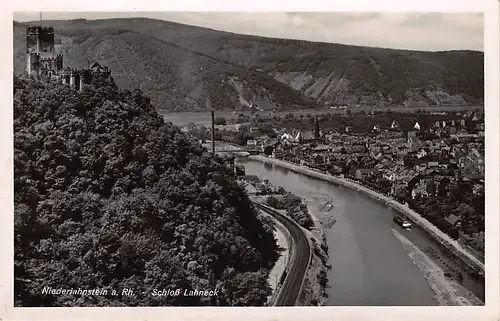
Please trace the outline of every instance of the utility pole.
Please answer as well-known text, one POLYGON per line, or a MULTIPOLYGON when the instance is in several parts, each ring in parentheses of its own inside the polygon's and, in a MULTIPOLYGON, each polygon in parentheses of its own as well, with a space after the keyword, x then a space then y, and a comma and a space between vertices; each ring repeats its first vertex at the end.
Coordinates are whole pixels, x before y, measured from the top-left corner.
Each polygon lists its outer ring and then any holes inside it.
POLYGON ((42 28, 42 12, 40 12, 40 25, 42 28))
POLYGON ((215 120, 214 114, 214 110, 211 111, 212 125, 212 151, 215 156, 215 124, 214 120, 215 120))

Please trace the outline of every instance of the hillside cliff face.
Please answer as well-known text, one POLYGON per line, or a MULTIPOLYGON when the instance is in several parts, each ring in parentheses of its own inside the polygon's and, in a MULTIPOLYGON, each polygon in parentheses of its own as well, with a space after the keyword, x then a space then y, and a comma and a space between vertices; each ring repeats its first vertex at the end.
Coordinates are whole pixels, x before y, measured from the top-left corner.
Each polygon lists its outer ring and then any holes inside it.
MULTIPOLYGON (((152 19, 130 19, 54 21, 45 22, 55 27, 57 41, 61 43, 65 54, 65 65, 72 67, 85 67, 89 61, 97 61, 112 68, 114 78, 119 85, 126 88, 139 88, 149 95, 157 108, 170 111, 189 111, 213 108, 220 110, 238 110, 247 108, 252 103, 266 110, 276 109, 280 110, 308 108, 326 105, 360 104, 365 105, 446 105, 482 104, 484 97, 484 56, 482 52, 466 51, 424 52, 374 48, 240 35, 152 19)), ((15 73, 23 73, 25 64, 24 45, 25 24, 14 23, 14 36, 15 73)))

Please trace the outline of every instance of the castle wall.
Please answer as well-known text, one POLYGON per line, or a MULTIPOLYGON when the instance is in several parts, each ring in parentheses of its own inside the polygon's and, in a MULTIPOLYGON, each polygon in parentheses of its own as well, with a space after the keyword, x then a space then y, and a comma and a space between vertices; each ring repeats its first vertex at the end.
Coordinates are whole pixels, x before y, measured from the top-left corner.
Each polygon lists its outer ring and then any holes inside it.
POLYGON ((39 52, 39 39, 38 32, 30 32, 29 28, 28 27, 26 39, 27 49, 27 53, 35 52, 39 52))
POLYGON ((62 78, 61 76, 62 80, 62 83, 68 85, 70 85, 71 75, 67 73, 63 73, 62 78))
POLYGON ((39 52, 42 53, 46 53, 44 52, 51 53, 55 53, 54 47, 55 43, 54 32, 46 32, 42 31, 40 35, 40 47, 39 52))
POLYGON ((37 66, 39 62, 39 56, 35 53, 31 53, 27 55, 27 66, 28 74, 31 75, 35 75, 35 77, 38 73, 37 74, 38 69, 37 66))
POLYGON ((33 59, 31 54, 28 54, 27 57, 27 70, 28 76, 31 76, 33 71, 33 68, 32 70, 31 66, 33 63, 32 59, 33 59))
POLYGON ((56 56, 55 52, 40 52, 39 55, 41 59, 55 59, 56 57, 56 56))
POLYGON ((73 76, 75 76, 74 84, 75 90, 80 91, 82 87, 80 86, 81 82, 81 78, 82 78, 79 73, 77 73, 73 76))
POLYGON ((57 55, 56 60, 56 69, 58 70, 62 70, 63 68, 63 56, 61 55, 57 55))

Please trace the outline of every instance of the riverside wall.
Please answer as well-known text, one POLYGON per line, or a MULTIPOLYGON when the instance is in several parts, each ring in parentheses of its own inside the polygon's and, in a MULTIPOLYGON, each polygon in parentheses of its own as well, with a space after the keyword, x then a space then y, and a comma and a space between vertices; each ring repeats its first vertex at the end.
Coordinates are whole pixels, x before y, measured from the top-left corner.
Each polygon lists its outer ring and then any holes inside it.
POLYGON ((390 207, 403 214, 415 224, 421 228, 442 245, 445 248, 468 266, 474 271, 483 277, 485 276, 484 263, 479 260, 469 253, 457 242, 441 231, 431 223, 407 206, 400 203, 393 199, 365 187, 351 180, 332 176, 319 171, 276 159, 267 157, 260 155, 248 156, 252 159, 284 167, 301 174, 326 181, 352 189, 365 194, 373 199, 390 207))

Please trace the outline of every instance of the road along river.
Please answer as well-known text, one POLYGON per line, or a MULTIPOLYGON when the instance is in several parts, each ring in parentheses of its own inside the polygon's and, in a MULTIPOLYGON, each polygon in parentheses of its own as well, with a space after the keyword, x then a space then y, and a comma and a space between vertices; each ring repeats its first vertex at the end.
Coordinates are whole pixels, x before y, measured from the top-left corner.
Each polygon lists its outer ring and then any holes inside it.
POLYGON ((255 175, 268 180, 273 184, 281 186, 306 200, 312 208, 321 209, 314 212, 324 224, 329 250, 329 262, 332 267, 328 274, 329 285, 327 292, 329 296, 327 306, 421 306, 438 305, 433 292, 423 273, 413 262, 408 252, 393 231, 397 231, 435 261, 441 269, 461 271, 464 276, 463 285, 480 299, 484 301, 484 279, 477 279, 466 274, 459 263, 445 255, 439 245, 422 230, 414 225, 411 231, 402 230, 393 223, 392 218, 395 212, 391 209, 356 191, 291 171, 280 166, 267 164, 251 159, 237 158, 237 163, 245 166, 246 174, 255 175), (328 223, 333 218, 336 222, 330 228, 328 223))

